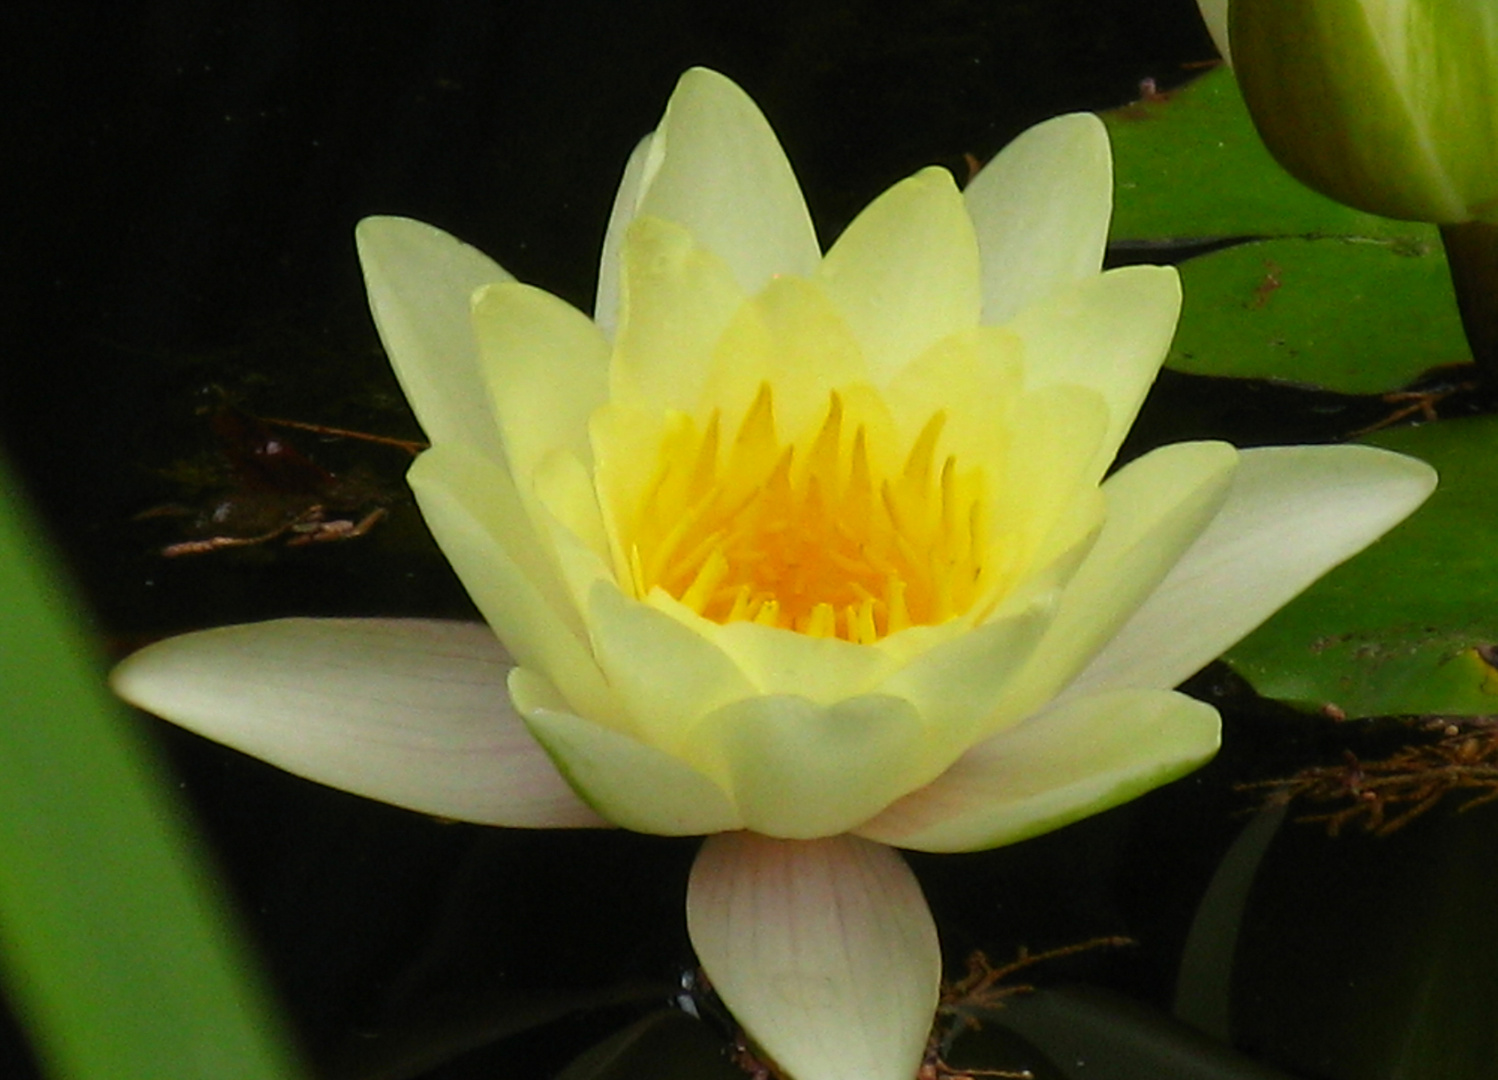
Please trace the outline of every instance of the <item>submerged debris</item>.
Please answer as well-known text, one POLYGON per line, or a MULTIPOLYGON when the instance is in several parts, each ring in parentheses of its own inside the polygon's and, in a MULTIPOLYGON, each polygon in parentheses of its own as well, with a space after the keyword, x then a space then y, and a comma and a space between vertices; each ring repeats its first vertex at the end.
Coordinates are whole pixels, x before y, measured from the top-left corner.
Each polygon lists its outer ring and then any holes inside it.
POLYGON ((1498 722, 1489 717, 1440 719, 1442 738, 1434 743, 1406 746, 1382 760, 1365 761, 1345 750, 1342 764, 1308 767, 1287 778, 1240 785, 1240 789, 1265 791, 1264 807, 1286 806, 1297 800, 1320 804, 1343 804, 1325 812, 1302 815, 1296 820, 1326 823, 1328 834, 1336 837, 1345 827, 1358 827, 1373 835, 1386 836, 1431 810, 1448 794, 1469 793, 1459 808, 1462 812, 1498 799, 1498 722))
POLYGON ((205 409, 220 465, 179 469, 183 485, 204 489, 203 497, 191 504, 173 503, 155 507, 136 515, 136 520, 183 519, 188 536, 162 546, 160 554, 168 558, 202 554, 223 549, 258 546, 280 541, 289 547, 346 540, 365 535, 388 516, 388 506, 402 497, 400 490, 360 465, 337 473, 315 461, 283 433, 288 429, 308 432, 326 439, 349 440, 394 447, 414 456, 425 444, 304 422, 257 416, 231 403, 222 392, 217 392, 213 404, 205 409))

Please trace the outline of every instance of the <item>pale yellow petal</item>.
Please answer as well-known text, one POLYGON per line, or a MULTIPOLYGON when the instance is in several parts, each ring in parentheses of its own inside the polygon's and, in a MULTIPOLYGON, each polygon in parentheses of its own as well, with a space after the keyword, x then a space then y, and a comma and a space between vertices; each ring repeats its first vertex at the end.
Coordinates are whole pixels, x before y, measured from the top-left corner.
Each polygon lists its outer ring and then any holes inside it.
POLYGON ((474 295, 471 316, 489 399, 497 416, 508 462, 523 485, 549 453, 562 448, 587 465, 591 460, 587 417, 607 399, 610 346, 590 319, 553 295, 517 282, 486 287, 474 295))
POLYGON ((1001 846, 1039 835, 1130 800, 1199 766, 1217 752, 1220 723, 1214 708, 1170 691, 1130 690, 1072 699, 974 747, 938 780, 906 797, 857 830, 859 835, 910 849, 938 852, 967 851, 1001 846))
POLYGON ((1015 723, 1021 716, 1004 717, 995 715, 1012 695, 1011 684, 1033 655, 1055 615, 1055 604, 1040 601, 1013 615, 998 618, 956 636, 923 654, 878 688, 912 702, 930 732, 940 769, 944 767, 983 732, 1005 722, 1015 723))
POLYGON ((657 476, 662 441, 667 431, 668 417, 641 405, 633 406, 612 402, 595 412, 590 423, 594 468, 594 486, 618 582, 627 581, 631 555, 626 546, 634 532, 647 493, 657 476))
POLYGON ((927 759, 922 720, 910 703, 885 694, 854 697, 826 707, 794 695, 759 695, 726 705, 698 721, 680 752, 705 773, 718 777, 739 810, 745 827, 772 837, 806 839, 834 835, 851 829, 921 782, 927 759))
POLYGON ((1033 572, 1071 548, 1079 535, 1094 528, 1093 514, 1102 510, 1094 488, 1099 478, 1092 469, 1111 420, 1100 397, 1082 386, 1052 385, 1025 395, 1012 420, 1012 451, 1000 463, 1002 470, 991 482, 989 521, 994 540, 994 560, 1008 560, 1020 568, 1033 572))
POLYGON ((783 277, 772 282, 731 322, 713 357, 714 371, 709 401, 722 409, 727 430, 734 430, 763 383, 773 387, 776 424, 783 437, 792 439, 824 420, 832 391, 868 382, 871 376, 861 344, 834 302, 817 283, 801 278, 783 277))
POLYGON ((945 337, 894 376, 885 395, 903 439, 912 441, 933 415, 939 412, 946 416, 942 431, 942 452, 954 454, 962 468, 981 466, 992 471, 1001 468, 1013 451, 1013 415, 1022 402, 1024 345, 1020 337, 1006 329, 982 327, 945 337))
POLYGON ((582 610, 594 582, 601 579, 614 581, 612 555, 596 494, 594 477, 582 463, 565 450, 556 450, 541 463, 533 479, 533 492, 541 510, 541 527, 548 539, 563 580, 568 584, 577 607, 582 610))
POLYGON ((1098 448, 1093 468, 1099 479, 1113 459, 1166 355, 1175 330, 1181 296, 1178 274, 1171 267, 1135 266, 1116 269, 1063 289, 1022 311, 1008 326, 1025 341, 1026 382, 1035 387, 1059 384, 1079 384, 1100 393, 1110 409, 1108 433, 1098 448))
POLYGON ((874 384, 885 385, 897 372, 942 338, 978 324, 981 303, 978 248, 971 221, 949 172, 933 166, 893 186, 867 207, 849 226, 827 254, 816 275, 861 344, 874 384))
POLYGON ((610 715, 614 711, 609 691, 590 651, 582 617, 560 577, 553 556, 541 545, 507 471, 462 446, 445 444, 422 453, 407 475, 425 520, 475 604, 520 664, 538 669, 560 687, 573 707, 593 715, 610 715))
POLYGON ((1012 688, 1012 707, 1028 714, 1055 696, 1119 630, 1208 526, 1223 504, 1239 455, 1228 443, 1194 442, 1164 446, 1130 463, 1104 483, 1107 516, 1096 543, 1061 596, 1059 612, 1025 672, 1012 688))
POLYGON ((613 691, 623 704, 636 734, 672 754, 693 724, 719 706, 755 694, 755 689, 721 648, 711 640, 651 605, 631 599, 610 583, 598 583, 590 596, 589 625, 595 655, 613 691))
POLYGON ((706 624, 704 630, 761 694, 798 694, 824 705, 868 691, 893 670, 897 662, 885 652, 836 638, 816 638, 798 632, 741 621, 721 626, 706 624))
POLYGON ((710 358, 721 336, 747 297, 723 259, 696 244, 691 234, 680 226, 657 218, 641 217, 632 224, 626 236, 622 253, 620 314, 611 373, 611 395, 616 402, 646 404, 657 410, 674 409, 690 413, 697 411, 711 372, 710 358))
POLYGON ((361 220, 355 234, 374 321, 402 388, 431 443, 461 442, 497 460, 500 456, 498 435, 480 374, 477 351, 468 316, 470 297, 480 286, 514 279, 480 252, 432 226, 398 217, 374 217, 361 220))
POLYGON ((1089 113, 1074 113, 1053 118, 1024 131, 978 173, 964 191, 964 199, 974 225, 982 262, 983 323, 1001 325, 1059 288, 1095 276, 1101 267, 1112 209, 1112 161, 1107 133, 1099 118, 1089 113))
POLYGON ((618 323, 621 264, 620 258, 625 235, 636 214, 640 194, 654 138, 653 132, 639 142, 628 160, 613 204, 602 247, 593 319, 610 342, 615 338, 618 323))
POLYGON ((654 747, 568 711, 555 689, 534 673, 518 667, 510 678, 510 692, 530 731, 574 789, 602 817, 626 829, 658 835, 693 835, 742 828, 742 821, 724 793, 711 780, 682 761, 654 747))
POLYGON ((683 226, 704 247, 726 262, 743 292, 757 292, 776 274, 808 275, 814 270, 821 252, 798 183, 775 134, 754 102, 734 82, 708 69, 694 68, 682 76, 652 141, 643 170, 635 216, 656 216, 683 226))
POLYGON ((809 842, 779 841, 745 832, 709 837, 693 866, 687 897, 687 920, 692 943, 713 987, 748 1034, 790 1076, 803 1080, 911 1080, 921 1063, 938 996, 941 958, 935 925, 914 876, 896 852, 849 836, 809 842))

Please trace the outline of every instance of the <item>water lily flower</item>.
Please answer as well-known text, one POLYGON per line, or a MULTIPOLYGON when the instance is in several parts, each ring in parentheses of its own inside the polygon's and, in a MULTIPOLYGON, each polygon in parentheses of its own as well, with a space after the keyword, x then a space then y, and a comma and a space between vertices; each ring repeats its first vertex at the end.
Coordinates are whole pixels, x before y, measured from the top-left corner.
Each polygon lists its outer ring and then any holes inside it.
POLYGON ((409 475, 424 516, 489 625, 369 620, 292 620, 206 631, 152 645, 116 670, 118 692, 145 708, 309 778, 431 814, 512 827, 622 826, 655 834, 706 834, 687 896, 690 936, 716 989, 762 1050, 799 1080, 910 1080, 920 1063, 940 979, 936 930, 917 883, 894 848, 958 852, 1018 841, 1119 803, 1196 767, 1219 743, 1215 710, 1171 690, 1323 572, 1403 518, 1432 488, 1430 469, 1399 455, 1353 446, 1237 450, 1215 441, 1164 446, 1104 477, 1166 352, 1180 305, 1175 271, 1151 266, 1099 272, 1111 206, 1111 163, 1103 126, 1091 115, 1063 116, 1022 134, 961 192, 945 170, 926 169, 879 196, 823 255, 784 151, 752 101, 723 76, 697 69, 682 77, 661 124, 630 159, 607 232, 593 317, 512 278, 483 255, 428 225, 386 217, 362 222, 357 236, 376 323, 431 444, 409 475))
POLYGON ((1230 58, 1257 127, 1278 161, 1305 184, 1341 202, 1384 216, 1446 224, 1480 221, 1498 225, 1498 27, 1498 4, 1466 0, 1198 0, 1204 17, 1224 58, 1230 58))

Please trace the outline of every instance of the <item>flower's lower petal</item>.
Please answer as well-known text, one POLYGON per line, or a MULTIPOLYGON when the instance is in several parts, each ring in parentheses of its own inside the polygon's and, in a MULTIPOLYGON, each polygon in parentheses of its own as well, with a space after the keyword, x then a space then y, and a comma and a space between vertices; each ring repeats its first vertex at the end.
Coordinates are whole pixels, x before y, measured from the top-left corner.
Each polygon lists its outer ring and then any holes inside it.
POLYGON ((629 729, 669 752, 700 717, 723 704, 757 692, 719 645, 669 614, 623 595, 612 582, 599 582, 591 592, 589 621, 594 654, 629 719, 629 729))
POLYGON ((463 447, 443 444, 422 453, 407 475, 427 524, 477 607, 522 665, 539 670, 561 688, 574 707, 594 715, 613 713, 612 697, 588 647, 586 629, 554 561, 541 546, 508 471, 463 447))
POLYGON ((981 302, 978 251, 971 221, 949 172, 933 166, 893 186, 867 207, 848 227, 827 254, 816 275, 861 344, 874 384, 885 385, 898 371, 944 337, 977 326, 981 302))
POLYGON ((713 987, 748 1034, 785 1075, 801 1080, 911 1080, 921 1062, 938 998, 941 963, 936 928, 916 880, 900 856, 887 848, 848 835, 813 841, 779 841, 747 832, 709 837, 693 866, 687 897, 688 926, 693 945, 713 987))
POLYGON ((1134 615, 1082 672, 1068 692, 1086 694, 1122 687, 1168 687, 1178 684, 1231 646, 1328 570, 1367 546, 1417 508, 1435 487, 1435 472, 1426 464, 1410 457, 1368 447, 1344 445, 1263 448, 1244 451, 1221 511, 1134 615))
POLYGON ((914 660, 879 689, 912 702, 924 722, 946 742, 954 745, 953 756, 975 738, 980 728, 1003 722, 992 714, 1009 695, 1015 675, 1028 663, 1055 615, 1055 604, 1041 599, 1020 612, 995 619, 937 645, 914 660))
POLYGON ((505 447, 507 461, 516 476, 531 476, 540 462, 557 449, 566 450, 583 463, 592 464, 587 419, 608 398, 610 345, 591 319, 551 294, 527 285, 513 282, 486 286, 472 297, 471 321, 480 352, 481 369, 505 447))
POLYGON ((909 702, 883 694, 870 694, 824 706, 794 695, 756 696, 727 705, 704 717, 690 732, 680 751, 703 771, 715 776, 730 793, 746 828, 777 837, 806 839, 846 832, 934 774, 921 717, 909 702))
POLYGON ((399 217, 371 217, 359 222, 356 239, 374 321, 404 392, 430 442, 467 444, 496 460, 502 460, 497 431, 482 377, 469 316, 470 298, 480 286, 513 280, 512 276, 481 253, 431 225, 399 217))
POLYGON ((1104 396, 1109 412, 1109 427, 1093 464, 1098 478, 1112 461, 1166 355, 1175 330, 1181 302, 1179 278, 1173 267, 1131 266, 1108 271, 1059 290, 1021 311, 1007 326, 1025 340, 1026 381, 1032 386, 1067 384, 1087 386, 1104 396))
POLYGON ((1107 132, 1100 120, 1088 112, 1059 116, 1032 127, 1008 144, 964 189, 964 199, 974 225, 982 261, 983 324, 1000 325, 1059 288, 1099 273, 1112 209, 1112 162, 1107 132))
POLYGON ((1129 800, 1194 769, 1213 755, 1219 744, 1219 718, 1211 707, 1171 691, 1129 690, 1071 699, 977 745, 937 780, 901 800, 857 830, 860 835, 905 848, 934 852, 969 851, 999 846, 1039 835, 1129 800))
POLYGON ((291 619, 216 629, 164 640, 127 658, 112 674, 113 688, 128 701, 191 730, 319 783, 428 814, 485 824, 522 827, 586 827, 606 824, 573 793, 515 713, 504 684, 512 664, 491 631, 483 625, 413 620, 333 620, 291 619))
POLYGON ((1117 632, 1206 528, 1223 504, 1239 454, 1226 443, 1198 442, 1166 445, 1130 463, 1102 485, 1108 512, 1098 539, 1062 594, 1057 615, 1034 653, 1031 664, 1011 687, 1009 705, 1021 715, 1030 715, 1059 693, 1117 632))
POLYGON ((742 828, 743 822, 728 798, 713 781, 680 760, 631 737, 573 714, 545 679, 518 667, 510 679, 510 690, 531 731, 575 790, 605 819, 633 831, 661 835, 694 835, 742 828))
POLYGON ((811 275, 820 257, 820 249, 798 183, 775 134, 753 101, 728 78, 703 68, 694 68, 681 77, 652 141, 643 170, 636 216, 656 216, 685 227, 704 247, 728 262, 741 289, 755 293, 777 274, 811 275))

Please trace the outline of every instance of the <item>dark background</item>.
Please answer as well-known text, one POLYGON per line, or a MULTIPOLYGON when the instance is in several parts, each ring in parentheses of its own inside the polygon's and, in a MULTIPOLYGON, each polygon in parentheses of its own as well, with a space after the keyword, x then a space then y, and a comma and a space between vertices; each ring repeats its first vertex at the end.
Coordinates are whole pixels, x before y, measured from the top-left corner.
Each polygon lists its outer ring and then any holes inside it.
MULTIPOLYGON (((965 154, 986 159, 1028 124, 1065 110, 1107 108, 1139 97, 1141 79, 1170 87, 1214 55, 1191 0, 937 0, 925 3, 479 2, 347 5, 159 1, 142 3, 21 5, 7 17, 5 255, 13 267, 0 309, 0 443, 28 486, 115 655, 165 632, 285 614, 467 615, 471 609, 400 492, 400 451, 306 438, 304 448, 334 469, 351 461, 370 471, 392 518, 361 541, 290 550, 272 545, 167 561, 159 548, 188 534, 190 519, 134 519, 161 504, 201 505, 237 483, 203 411, 226 399, 253 413, 416 436, 369 324, 351 238, 357 219, 392 212, 430 221, 481 247, 519 277, 590 307, 599 244, 622 164, 637 139, 654 125, 681 70, 702 63, 732 76, 758 101, 788 149, 825 242, 888 183, 936 161, 963 175, 965 154)), ((450 826, 325 790, 153 723, 210 838, 308 1051, 330 1075, 364 1075, 369 1059, 397 1060, 405 1047, 448 1046, 439 1077, 547 1075, 643 1006, 596 1007, 611 995, 656 1002, 691 960, 680 913, 692 843, 608 834, 556 836, 450 826)), ((1151 802, 991 856, 916 860, 955 966, 970 948, 1052 947, 1098 934, 1131 933, 1148 941, 1130 955, 1084 960, 1090 976, 1162 1005, 1192 905, 1233 823, 1151 802)), ((0 1030, 0 1075, 26 1077, 17 1038, 0 1030)), ((1222 791, 1197 779, 1170 797, 1218 805, 1222 791)))

